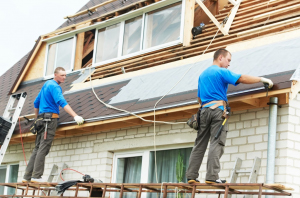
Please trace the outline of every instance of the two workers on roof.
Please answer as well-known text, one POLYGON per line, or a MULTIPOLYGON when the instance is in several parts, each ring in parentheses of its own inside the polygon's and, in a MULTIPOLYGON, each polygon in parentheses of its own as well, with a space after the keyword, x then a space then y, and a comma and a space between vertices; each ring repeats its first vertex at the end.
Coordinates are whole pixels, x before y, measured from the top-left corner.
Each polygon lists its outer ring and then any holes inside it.
POLYGON ((34 102, 34 109, 36 120, 35 122, 37 130, 37 134, 35 143, 35 147, 33 151, 28 164, 25 171, 22 182, 24 183, 29 182, 47 182, 41 178, 44 172, 45 158, 49 152, 52 142, 54 138, 58 122, 59 116, 59 106, 61 106, 66 112, 72 116, 79 126, 84 123, 84 119, 76 114, 64 98, 61 90, 60 84, 64 82, 66 78, 66 73, 65 69, 61 67, 57 67, 54 72, 54 79, 46 82, 39 93, 34 102))
POLYGON ((198 112, 199 118, 197 137, 189 159, 189 164, 186 175, 189 184, 196 183, 200 183, 198 179, 199 175, 199 171, 209 140, 210 142, 207 163, 207 171, 205 181, 207 183, 226 183, 226 180, 221 180, 218 175, 220 171, 220 159, 224 152, 224 147, 226 142, 227 128, 227 122, 218 136, 217 133, 223 123, 224 125, 224 119, 228 116, 227 113, 228 104, 227 93, 228 85, 231 84, 235 86, 240 83, 251 84, 261 82, 268 85, 270 89, 273 85, 273 82, 269 79, 241 74, 236 74, 228 70, 231 60, 231 53, 224 49, 219 49, 214 54, 213 61, 213 65, 204 70, 199 77, 198 84, 198 101, 201 107, 198 112))

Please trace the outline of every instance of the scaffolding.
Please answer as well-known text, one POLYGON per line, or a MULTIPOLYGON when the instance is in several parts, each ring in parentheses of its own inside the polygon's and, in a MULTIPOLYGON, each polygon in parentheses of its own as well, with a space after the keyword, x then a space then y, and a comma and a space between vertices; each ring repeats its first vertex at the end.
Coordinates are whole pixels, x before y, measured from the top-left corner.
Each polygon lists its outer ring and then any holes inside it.
MULTIPOLYGON (((283 185, 279 184, 250 183, 235 183, 215 184, 197 183, 199 184, 176 183, 140 183, 136 184, 128 183, 77 183, 66 191, 73 191, 74 196, 67 196, 70 197, 78 198, 76 197, 85 198, 82 196, 78 196, 79 191, 87 191, 89 195, 86 197, 94 197, 91 193, 101 192, 102 198, 110 196, 109 192, 118 192, 119 198, 122 198, 126 192, 135 192, 137 198, 141 198, 142 193, 158 193, 158 197, 168 198, 167 197, 169 193, 190 193, 191 198, 195 198, 195 194, 214 194, 220 198, 222 194, 226 198, 230 195, 234 194, 245 195, 258 195, 259 198, 263 195, 288 196, 293 195, 285 190, 293 190, 292 188, 288 188, 283 185)), ((15 188, 15 195, 0 195, 0 197, 10 198, 17 197, 29 197, 54 198, 60 196, 53 196, 51 192, 55 191, 55 186, 59 183, 0 183, 0 186, 5 186, 15 188)))

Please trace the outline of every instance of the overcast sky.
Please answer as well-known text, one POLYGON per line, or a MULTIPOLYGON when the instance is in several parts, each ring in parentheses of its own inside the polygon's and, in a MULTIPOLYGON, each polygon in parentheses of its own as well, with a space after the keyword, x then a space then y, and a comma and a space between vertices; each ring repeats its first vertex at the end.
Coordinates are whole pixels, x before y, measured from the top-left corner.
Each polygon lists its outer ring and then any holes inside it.
POLYGON ((39 36, 55 30, 65 21, 63 17, 75 13, 90 0, 0 0, 0 25, 1 29, 0 44, 0 76, 4 73, 34 47, 35 41, 39 36))

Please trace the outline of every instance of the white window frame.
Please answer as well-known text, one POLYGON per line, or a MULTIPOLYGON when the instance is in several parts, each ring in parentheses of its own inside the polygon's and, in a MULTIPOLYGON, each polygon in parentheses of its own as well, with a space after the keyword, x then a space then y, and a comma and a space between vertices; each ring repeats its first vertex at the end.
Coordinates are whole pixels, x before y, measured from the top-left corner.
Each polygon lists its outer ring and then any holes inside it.
MULTIPOLYGON (((57 40, 50 42, 47 43, 46 50, 45 60, 44 67, 44 79, 49 79, 54 78, 54 74, 46 75, 47 67, 48 58, 49 46, 52 44, 58 43, 73 38, 73 42, 71 58, 71 62, 70 69, 65 71, 68 73, 72 72, 74 69, 75 55, 76 49, 77 35, 73 35, 68 37, 67 37, 61 40, 57 40)), ((56 65, 57 53, 58 50, 56 50, 55 60, 55 64, 53 65, 56 65)))
MULTIPOLYGON (((8 183, 9 181, 9 175, 10 177, 9 173, 12 165, 20 165, 17 163, 15 164, 10 164, 4 165, 0 165, 0 169, 6 169, 6 172, 5 183, 8 183)), ((6 185, 4 188, 4 195, 7 195, 8 191, 8 187, 6 185)))
POLYGON ((152 9, 145 9, 142 13, 138 12, 127 17, 121 18, 120 20, 114 21, 108 21, 106 24, 96 27, 94 48, 93 59, 92 67, 95 67, 103 65, 109 63, 122 60, 128 58, 139 55, 147 53, 172 46, 183 43, 184 24, 185 12, 185 1, 187 0, 171 0, 166 4, 164 4, 159 7, 152 7, 152 9), (167 6, 177 3, 177 2, 181 2, 181 19, 180 30, 179 39, 174 41, 156 46, 150 47, 146 49, 143 49, 144 45, 144 40, 145 32, 147 25, 147 20, 146 14, 149 12, 154 11, 167 6), (109 26, 117 24, 118 23, 120 23, 119 47, 118 52, 118 57, 104 61, 96 62, 97 47, 98 37, 98 32, 99 30, 109 26), (140 49, 138 52, 131 53, 126 55, 122 55, 124 34, 125 22, 126 21, 132 19, 139 16, 142 16, 141 40, 140 49))
MULTIPOLYGON (((117 167, 118 164, 117 163, 119 158, 137 157, 142 156, 142 164, 141 173, 148 173, 146 174, 141 174, 140 184, 141 183, 148 183, 149 168, 150 158, 150 153, 155 151, 152 149, 138 149, 140 150, 136 152, 132 151, 126 151, 114 152, 113 162, 112 175, 112 183, 116 183, 117 167)), ((181 149, 190 148, 194 146, 190 144, 182 144, 184 145, 174 146, 167 146, 161 147, 156 149, 156 151, 168 150, 177 149, 181 149)), ((142 191, 141 198, 145 198, 147 197, 147 193, 143 192, 142 191)), ((111 197, 113 198, 115 197, 115 193, 113 192, 111 197)))

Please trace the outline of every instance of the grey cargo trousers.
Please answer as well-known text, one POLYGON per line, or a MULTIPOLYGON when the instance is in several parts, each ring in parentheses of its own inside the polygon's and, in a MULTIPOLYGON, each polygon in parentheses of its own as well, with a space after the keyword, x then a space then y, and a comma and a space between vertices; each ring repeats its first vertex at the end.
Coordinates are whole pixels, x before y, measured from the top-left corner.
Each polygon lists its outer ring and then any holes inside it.
POLYGON ((207 167, 206 180, 215 180, 219 179, 218 173, 220 172, 220 159, 224 152, 224 148, 226 140, 227 130, 227 122, 224 126, 219 138, 215 139, 215 136, 218 131, 224 120, 222 117, 223 111, 219 108, 214 109, 206 108, 202 108, 200 116, 200 126, 198 131, 196 140, 190 156, 188 170, 187 168, 186 177, 189 179, 194 179, 198 178, 199 174, 199 170, 203 160, 204 155, 208 145, 210 139, 209 153, 208 151, 207 167))
POLYGON ((57 127, 57 123, 58 119, 56 118, 51 118, 51 121, 48 122, 47 127, 47 136, 45 140, 44 138, 46 122, 42 121, 44 126, 43 126, 41 131, 37 134, 35 143, 35 147, 33 151, 28 164, 26 168, 25 173, 23 178, 27 180, 29 180, 32 178, 39 178, 43 175, 46 155, 48 154, 51 147, 52 142, 54 138, 56 129, 57 127))

